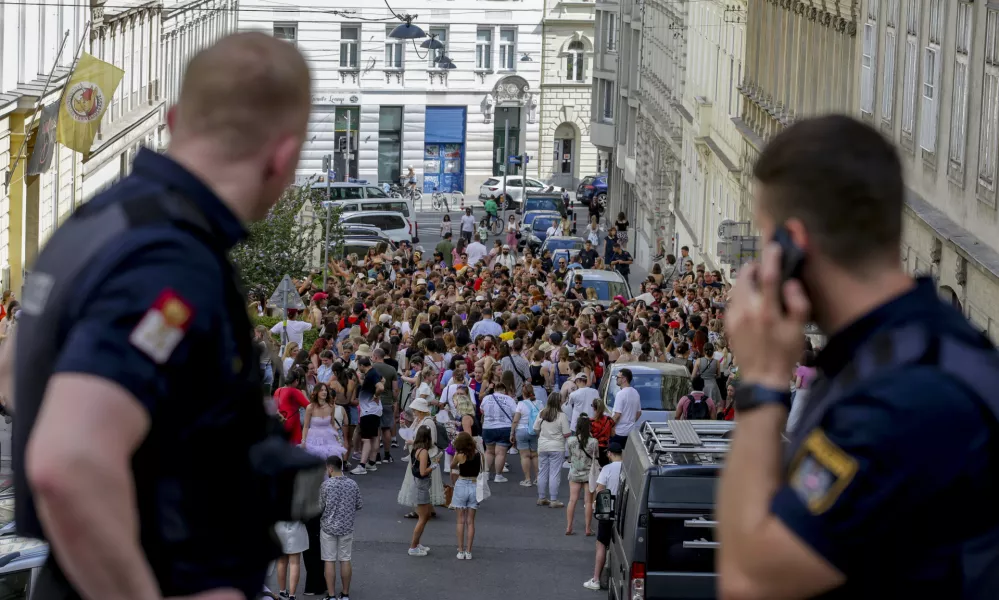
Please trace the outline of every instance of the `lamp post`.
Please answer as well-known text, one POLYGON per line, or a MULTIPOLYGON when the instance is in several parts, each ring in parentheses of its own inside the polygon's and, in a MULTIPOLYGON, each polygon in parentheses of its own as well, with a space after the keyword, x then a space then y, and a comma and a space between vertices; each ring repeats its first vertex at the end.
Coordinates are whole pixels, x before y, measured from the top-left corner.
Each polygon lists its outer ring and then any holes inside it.
POLYGON ((327 200, 322 202, 322 205, 326 212, 325 219, 324 253, 323 279, 322 284, 322 289, 325 290, 327 284, 329 263, 328 258, 329 258, 330 216, 333 205, 333 201, 327 200))

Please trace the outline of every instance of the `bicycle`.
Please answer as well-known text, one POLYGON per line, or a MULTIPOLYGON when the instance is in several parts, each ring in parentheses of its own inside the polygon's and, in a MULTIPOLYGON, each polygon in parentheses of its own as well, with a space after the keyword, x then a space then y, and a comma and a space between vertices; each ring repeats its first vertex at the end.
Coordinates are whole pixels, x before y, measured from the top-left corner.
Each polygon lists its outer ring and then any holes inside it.
POLYGON ((498 216, 486 215, 490 222, 488 224, 490 230, 493 235, 501 235, 504 231, 504 223, 502 219, 498 216))
POLYGON ((422 202, 422 193, 416 188, 409 188, 403 193, 403 197, 415 203, 419 203, 422 202))
POLYGON ((464 200, 464 195, 460 192, 456 190, 451 192, 451 199, 452 205, 459 208, 464 200))
POLYGON ((444 193, 439 191, 437 187, 435 187, 432 196, 432 202, 431 207, 433 211, 449 212, 449 207, 447 198, 444 193))

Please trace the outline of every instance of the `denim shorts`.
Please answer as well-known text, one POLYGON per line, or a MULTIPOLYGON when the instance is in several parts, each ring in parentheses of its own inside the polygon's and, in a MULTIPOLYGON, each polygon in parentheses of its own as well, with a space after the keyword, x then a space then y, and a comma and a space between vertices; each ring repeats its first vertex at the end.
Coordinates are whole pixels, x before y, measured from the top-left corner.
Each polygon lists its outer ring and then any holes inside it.
POLYGON ((348 412, 348 423, 351 425, 355 425, 359 424, 359 407, 355 406, 347 406, 348 412))
POLYGON ((511 430, 510 426, 505 428, 489 429, 482 429, 482 435, 484 446, 496 445, 504 447, 508 447, 511 446, 510 438, 511 430))
POLYGON ((528 428, 518 428, 516 434, 517 450, 527 450, 537 452, 538 448, 539 434, 533 434, 528 428))
POLYGON ((476 493, 476 481, 465 479, 458 479, 455 484, 450 508, 461 509, 477 509, 478 505, 476 493))

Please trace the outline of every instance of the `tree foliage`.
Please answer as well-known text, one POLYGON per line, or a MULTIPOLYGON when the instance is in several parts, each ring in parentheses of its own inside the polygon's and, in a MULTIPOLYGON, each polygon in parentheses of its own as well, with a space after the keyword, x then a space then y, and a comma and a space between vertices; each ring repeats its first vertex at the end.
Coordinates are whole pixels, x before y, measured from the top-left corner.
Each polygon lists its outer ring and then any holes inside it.
POLYGON ((286 273, 297 279, 308 270, 316 247, 322 243, 319 229, 313 225, 299 222, 298 216, 304 203, 309 200, 309 190, 301 187, 293 187, 286 190, 265 219, 248 225, 249 237, 232 249, 231 258, 239 269, 248 292, 266 300, 276 288, 286 273))

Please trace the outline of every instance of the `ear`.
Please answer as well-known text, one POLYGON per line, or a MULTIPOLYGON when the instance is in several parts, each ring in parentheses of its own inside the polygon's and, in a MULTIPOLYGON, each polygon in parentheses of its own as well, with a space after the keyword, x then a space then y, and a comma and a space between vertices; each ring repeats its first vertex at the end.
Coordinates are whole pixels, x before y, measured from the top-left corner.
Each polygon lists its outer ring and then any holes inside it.
POLYGON ((176 117, 177 111, 177 107, 178 106, 174 105, 169 107, 166 114, 166 119, 169 133, 173 134, 175 130, 176 117))
POLYGON ((303 140, 300 136, 288 134, 282 134, 274 143, 273 149, 270 159, 269 170, 276 176, 284 180, 292 181, 294 175, 300 156, 303 140))

